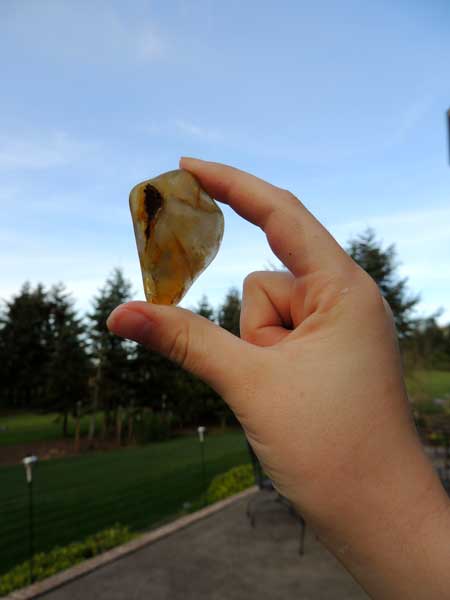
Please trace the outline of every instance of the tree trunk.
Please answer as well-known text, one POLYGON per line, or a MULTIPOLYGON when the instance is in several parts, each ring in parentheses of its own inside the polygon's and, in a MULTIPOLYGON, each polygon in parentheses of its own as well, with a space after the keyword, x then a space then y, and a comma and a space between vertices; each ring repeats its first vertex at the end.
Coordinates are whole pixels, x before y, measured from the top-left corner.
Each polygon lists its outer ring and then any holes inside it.
POLYGON ((80 402, 77 402, 76 412, 75 419, 75 442, 74 440, 75 452, 79 453, 80 448, 80 417, 81 409, 80 402))
POLYGON ((118 446, 122 445, 121 444, 122 426, 122 407, 119 405, 116 410, 116 441, 118 446))
POLYGON ((68 437, 68 411, 66 410, 63 415, 63 436, 64 438, 68 437))
POLYGON ((92 412, 90 418, 89 430, 88 437, 89 443, 89 448, 93 448, 96 428, 96 422, 97 412, 99 405, 100 388, 102 375, 102 356, 100 356, 99 362, 97 366, 97 370, 95 379, 93 395, 92 404, 92 412))
POLYGON ((109 427, 109 419, 110 421, 109 414, 109 409, 105 407, 104 409, 104 413, 102 423, 102 428, 101 435, 103 441, 107 438, 107 434, 109 427))
POLYGON ((89 448, 92 448, 94 444, 94 440, 96 428, 96 420, 98 407, 99 393, 99 387, 96 383, 94 390, 92 402, 90 419, 88 435, 88 444, 89 448))
POLYGON ((134 411, 134 401, 132 400, 129 407, 128 416, 128 441, 129 445, 132 441, 133 439, 134 411))

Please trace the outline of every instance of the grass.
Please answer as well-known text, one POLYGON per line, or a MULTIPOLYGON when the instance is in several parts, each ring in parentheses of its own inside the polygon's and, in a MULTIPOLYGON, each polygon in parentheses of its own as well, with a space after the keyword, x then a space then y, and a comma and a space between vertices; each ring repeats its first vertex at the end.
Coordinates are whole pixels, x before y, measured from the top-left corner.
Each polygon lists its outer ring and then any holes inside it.
MULTIPOLYGON (((25 444, 36 441, 47 440, 54 440, 62 438, 62 419, 57 413, 37 414, 26 412, 20 412, 2 416, 0 413, 0 446, 20 444, 25 444)), ((86 435, 88 431, 90 417, 87 415, 81 418, 80 427, 81 435, 86 435)), ((70 436, 74 436, 75 426, 75 421, 69 416, 68 425, 68 432, 70 436)), ((97 416, 97 427, 100 427, 101 417, 100 412, 97 416)))
MULTIPOLYGON (((184 502, 198 502, 203 490, 197 438, 191 437, 146 446, 43 462, 39 464, 35 483, 36 551, 43 551, 81 539, 117 522, 127 525, 133 530, 148 528, 171 518, 180 511, 184 502)), ((28 554, 28 499, 23 467, 19 466, 0 468, 0 574, 26 558, 28 554)), ((52 440, 61 438, 61 425, 55 414, 38 415, 27 413, 0 416, 0 428, 7 427, 6 431, 0 431, 0 447, 39 440, 52 440)), ((208 436, 206 444, 206 486, 214 476, 248 460, 244 436, 239 432, 208 436)), ((406 380, 409 394, 418 401, 450 395, 450 371, 417 371, 406 380)), ((81 426, 82 434, 86 435, 90 418, 84 416, 81 426)), ((73 435, 74 421, 69 419, 69 432, 73 435)))
MULTIPOLYGON (((35 551, 46 551, 58 545, 67 545, 118 522, 135 531, 150 528, 179 514, 185 502, 198 500, 202 495, 203 489, 198 437, 191 436, 166 442, 108 452, 43 462, 38 465, 35 475, 34 491, 35 507, 35 551)), ((28 558, 28 492, 22 466, 0 468, 0 572, 4 572, 28 558)), ((243 434, 238 431, 208 436, 205 443, 206 471, 206 487, 214 476, 240 464, 246 463, 249 459, 243 434)))
MULTIPOLYGON (((23 444, 41 440, 55 440, 62 438, 62 425, 61 418, 56 413, 42 414, 36 414, 25 412, 6 415, 0 414, 0 446, 23 444)), ((407 377, 406 382, 410 396, 419 400, 429 400, 433 398, 450 395, 450 371, 425 370, 427 371, 418 371, 407 377)), ((80 428, 82 436, 87 436, 90 416, 86 415, 81 420, 80 428)), ((70 417, 68 423, 68 432, 71 438, 74 434, 75 421, 70 417)), ((97 416, 97 431, 100 426, 102 417, 100 412, 97 416)))
POLYGON ((407 389, 411 397, 418 400, 430 400, 434 398, 443 398, 450 395, 450 371, 425 370, 423 371, 417 371, 412 375, 406 378, 407 389))

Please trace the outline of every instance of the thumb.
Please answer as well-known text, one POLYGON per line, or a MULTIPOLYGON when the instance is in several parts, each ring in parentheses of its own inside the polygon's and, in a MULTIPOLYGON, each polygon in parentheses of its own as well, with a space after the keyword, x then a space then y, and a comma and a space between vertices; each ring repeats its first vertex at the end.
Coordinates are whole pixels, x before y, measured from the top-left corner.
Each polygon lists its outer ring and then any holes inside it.
POLYGON ((239 382, 249 362, 251 347, 246 343, 207 319, 182 308, 150 304, 143 302, 130 302, 116 308, 108 318, 107 325, 110 331, 119 336, 133 340, 163 355, 207 382, 221 395, 239 382))

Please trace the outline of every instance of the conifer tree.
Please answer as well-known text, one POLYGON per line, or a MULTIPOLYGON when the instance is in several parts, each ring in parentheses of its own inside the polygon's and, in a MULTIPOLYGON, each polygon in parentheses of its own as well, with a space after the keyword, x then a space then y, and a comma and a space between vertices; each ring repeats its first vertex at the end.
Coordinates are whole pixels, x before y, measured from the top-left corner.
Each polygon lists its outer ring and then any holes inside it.
POLYGON ((93 395, 89 433, 89 438, 92 443, 95 433, 96 415, 98 409, 102 408, 104 412, 103 431, 104 436, 109 434, 112 424, 116 422, 114 413, 119 406, 126 405, 130 399, 130 370, 131 358, 135 345, 110 333, 106 325, 107 318, 115 307, 129 300, 131 296, 131 284, 124 276, 120 269, 115 269, 107 280, 94 299, 92 310, 88 315, 89 327, 90 351, 94 366, 95 372, 93 379, 93 395))
POLYGON ((63 436, 67 436, 68 417, 70 413, 74 415, 88 400, 88 383, 90 371, 90 364, 86 348, 85 327, 76 314, 71 297, 65 290, 64 285, 57 285, 52 288, 48 294, 48 301, 50 309, 49 322, 51 337, 51 344, 47 373, 46 403, 49 409, 58 411, 63 416, 63 436))
POLYGON ((2 369, 2 403, 13 407, 30 409, 39 408, 45 402, 46 380, 46 369, 51 349, 51 333, 49 323, 50 309, 46 292, 43 286, 39 284, 33 289, 29 283, 25 283, 17 296, 13 297, 11 301, 7 302, 0 320, 0 358, 2 369))
POLYGON ((416 322, 412 315, 413 310, 419 301, 419 296, 411 295, 407 289, 407 278, 400 278, 397 273, 398 263, 397 264, 395 244, 391 244, 384 250, 376 238, 375 232, 369 228, 363 233, 348 242, 347 253, 376 281, 382 295, 386 298, 393 312, 398 333, 400 338, 407 337, 413 333, 416 322))
POLYGON ((240 336, 240 325, 239 327, 241 304, 241 299, 239 291, 235 288, 230 288, 223 303, 219 308, 218 313, 218 322, 220 326, 237 336, 240 336))

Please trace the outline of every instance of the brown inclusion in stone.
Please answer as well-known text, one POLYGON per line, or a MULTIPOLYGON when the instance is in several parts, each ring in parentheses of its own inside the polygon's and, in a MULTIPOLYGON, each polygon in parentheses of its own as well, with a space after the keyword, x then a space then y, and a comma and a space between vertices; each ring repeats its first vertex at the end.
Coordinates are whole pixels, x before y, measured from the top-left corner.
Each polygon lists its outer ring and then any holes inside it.
POLYGON ((217 205, 200 186, 197 180, 189 172, 182 170, 175 170, 143 182, 135 186, 130 193, 130 207, 143 279, 145 295, 148 302, 163 304, 177 304, 182 298, 195 280, 214 258, 220 246, 224 228, 223 214, 217 205))
POLYGON ((144 201, 146 213, 147 227, 146 225, 145 236, 148 244, 148 241, 150 236, 151 226, 154 218, 159 209, 161 208, 163 203, 163 199, 159 191, 152 185, 148 184, 144 189, 144 201))

